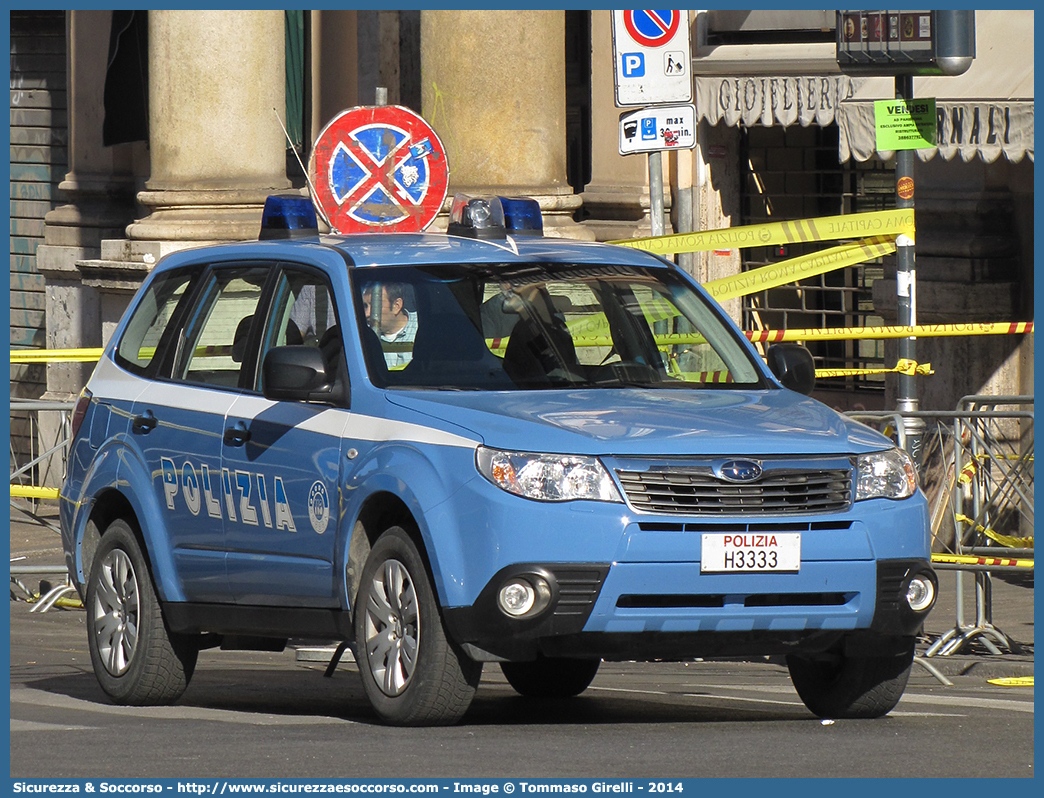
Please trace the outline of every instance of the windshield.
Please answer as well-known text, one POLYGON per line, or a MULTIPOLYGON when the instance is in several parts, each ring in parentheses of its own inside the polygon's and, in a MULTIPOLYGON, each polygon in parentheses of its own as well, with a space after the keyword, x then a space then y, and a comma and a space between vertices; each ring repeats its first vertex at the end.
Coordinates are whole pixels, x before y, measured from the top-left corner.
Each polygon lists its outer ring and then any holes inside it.
POLYGON ((745 346, 717 311, 678 275, 668 270, 612 265, 605 266, 545 264, 505 265, 439 264, 353 271, 353 281, 362 341, 370 378, 379 387, 460 390, 522 390, 635 387, 685 389, 731 386, 765 387, 766 383, 745 346))

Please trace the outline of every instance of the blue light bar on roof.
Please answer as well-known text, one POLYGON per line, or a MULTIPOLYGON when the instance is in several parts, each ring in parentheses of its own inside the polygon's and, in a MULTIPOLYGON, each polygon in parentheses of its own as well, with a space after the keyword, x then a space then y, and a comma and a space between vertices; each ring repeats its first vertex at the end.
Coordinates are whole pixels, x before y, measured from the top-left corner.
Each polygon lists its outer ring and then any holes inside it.
POLYGON ((266 200, 263 212, 259 240, 291 239, 312 237, 318 234, 317 218, 314 206, 310 198, 297 195, 271 195, 266 200))
POLYGON ((472 197, 462 194, 456 194, 452 203, 448 228, 448 234, 484 239, 504 238, 509 234, 515 236, 542 236, 542 221, 539 205, 536 201, 528 198, 513 198, 492 196, 472 197))
POLYGON ((541 210, 538 203, 535 199, 520 197, 500 197, 508 233, 517 236, 542 236, 543 231, 541 210))

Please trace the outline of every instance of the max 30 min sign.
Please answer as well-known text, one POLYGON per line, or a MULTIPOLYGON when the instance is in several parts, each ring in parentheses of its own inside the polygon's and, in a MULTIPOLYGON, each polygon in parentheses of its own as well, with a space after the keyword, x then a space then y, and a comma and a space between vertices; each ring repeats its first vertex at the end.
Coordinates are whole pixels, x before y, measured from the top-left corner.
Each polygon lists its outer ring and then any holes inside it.
POLYGON ((695 148, 696 116, 695 104, 672 106, 659 106, 623 113, 620 117, 619 151, 621 155, 669 150, 695 148))

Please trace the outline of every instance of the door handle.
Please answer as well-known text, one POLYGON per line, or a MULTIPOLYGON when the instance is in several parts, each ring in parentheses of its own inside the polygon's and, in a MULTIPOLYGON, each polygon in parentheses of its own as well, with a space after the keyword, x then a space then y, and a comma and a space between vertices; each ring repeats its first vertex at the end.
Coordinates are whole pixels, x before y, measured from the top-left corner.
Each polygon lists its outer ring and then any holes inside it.
POLYGON ((243 446, 250 438, 251 434, 244 421, 237 421, 233 426, 225 429, 223 437, 225 444, 233 446, 243 446))
POLYGON ((134 416, 132 420, 132 429, 134 433, 145 434, 149 432, 157 426, 158 420, 151 409, 146 409, 142 414, 134 416))

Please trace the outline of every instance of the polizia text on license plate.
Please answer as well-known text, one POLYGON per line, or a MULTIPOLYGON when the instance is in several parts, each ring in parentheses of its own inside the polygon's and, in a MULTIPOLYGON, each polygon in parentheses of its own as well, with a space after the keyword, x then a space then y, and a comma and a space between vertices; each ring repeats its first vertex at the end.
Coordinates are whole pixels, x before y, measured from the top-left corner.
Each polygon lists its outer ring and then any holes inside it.
POLYGON ((800 533, 738 533, 716 534, 704 533, 702 537, 701 572, 706 573, 739 572, 797 572, 800 568, 800 533))

